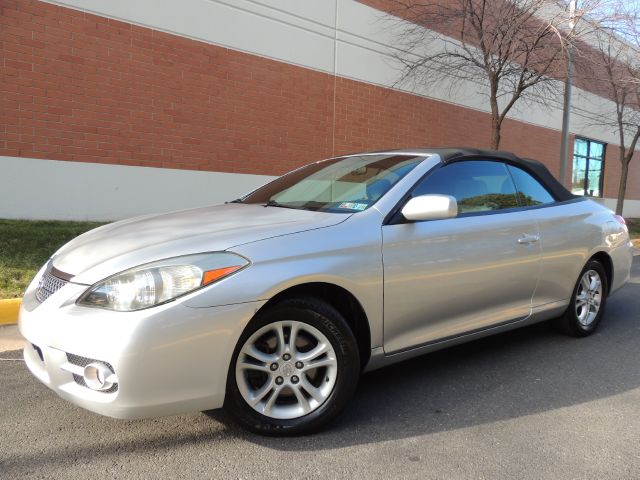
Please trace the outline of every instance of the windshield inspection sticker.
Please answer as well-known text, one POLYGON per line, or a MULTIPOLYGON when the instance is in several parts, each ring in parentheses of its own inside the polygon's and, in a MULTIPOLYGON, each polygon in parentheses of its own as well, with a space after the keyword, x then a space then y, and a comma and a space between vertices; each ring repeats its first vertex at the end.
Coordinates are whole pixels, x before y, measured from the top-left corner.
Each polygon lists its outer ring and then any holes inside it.
POLYGON ((345 209, 349 209, 353 210, 362 211, 366 209, 367 205, 366 203, 346 202, 342 202, 338 207, 338 208, 345 209))

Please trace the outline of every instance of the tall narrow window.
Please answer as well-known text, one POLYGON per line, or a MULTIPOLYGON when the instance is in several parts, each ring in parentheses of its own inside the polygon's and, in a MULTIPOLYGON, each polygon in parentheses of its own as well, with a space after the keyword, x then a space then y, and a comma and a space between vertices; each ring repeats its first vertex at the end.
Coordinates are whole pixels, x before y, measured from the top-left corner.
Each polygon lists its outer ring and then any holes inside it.
POLYGON ((574 145, 573 170, 572 179, 572 193, 579 195, 594 196, 602 197, 602 189, 604 165, 605 145, 606 144, 586 139, 576 138, 574 145))

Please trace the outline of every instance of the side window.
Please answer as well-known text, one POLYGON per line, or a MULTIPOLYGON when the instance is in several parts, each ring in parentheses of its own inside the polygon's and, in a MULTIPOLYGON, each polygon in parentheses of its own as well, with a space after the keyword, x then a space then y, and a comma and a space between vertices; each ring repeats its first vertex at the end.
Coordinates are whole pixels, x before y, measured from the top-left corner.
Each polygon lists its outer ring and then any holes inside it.
POLYGON ((459 213, 469 213, 491 211, 518 207, 516 191, 505 164, 493 161, 474 161, 458 162, 443 166, 426 177, 421 183, 417 185, 412 193, 412 197, 428 194, 444 194, 453 196, 457 199, 459 213))
POLYGON ((514 180, 517 189, 520 202, 522 206, 533 206, 554 203, 555 201, 554 197, 549 193, 545 187, 529 174, 521 169, 513 166, 507 166, 514 180))

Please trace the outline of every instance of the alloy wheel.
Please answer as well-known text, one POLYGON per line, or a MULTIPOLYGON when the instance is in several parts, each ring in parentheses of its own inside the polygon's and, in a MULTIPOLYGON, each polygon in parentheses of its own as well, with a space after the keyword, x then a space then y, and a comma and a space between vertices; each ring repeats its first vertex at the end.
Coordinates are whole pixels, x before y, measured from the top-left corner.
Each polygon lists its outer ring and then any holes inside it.
POLYGON ((575 308, 577 320, 582 326, 587 327, 592 324, 598 314, 602 300, 602 281, 598 272, 594 270, 588 270, 583 275, 579 284, 575 299, 575 308))
POLYGON ((330 396, 334 388, 338 373, 338 365, 334 349, 327 337, 317 329, 308 324, 293 320, 287 320, 271 323, 261 328, 249 337, 240 350, 235 367, 235 375, 238 388, 245 402, 256 411, 268 417, 276 419, 294 419, 308 414, 318 409, 330 396))

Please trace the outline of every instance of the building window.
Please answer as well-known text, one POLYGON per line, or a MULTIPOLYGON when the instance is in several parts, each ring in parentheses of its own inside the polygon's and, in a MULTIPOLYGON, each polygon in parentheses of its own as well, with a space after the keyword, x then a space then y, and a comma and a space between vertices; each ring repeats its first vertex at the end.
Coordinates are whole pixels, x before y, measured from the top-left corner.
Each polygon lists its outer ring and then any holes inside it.
POLYGON ((572 194, 601 197, 602 193, 605 149, 605 144, 591 140, 580 138, 576 138, 574 145, 572 184, 572 194))

